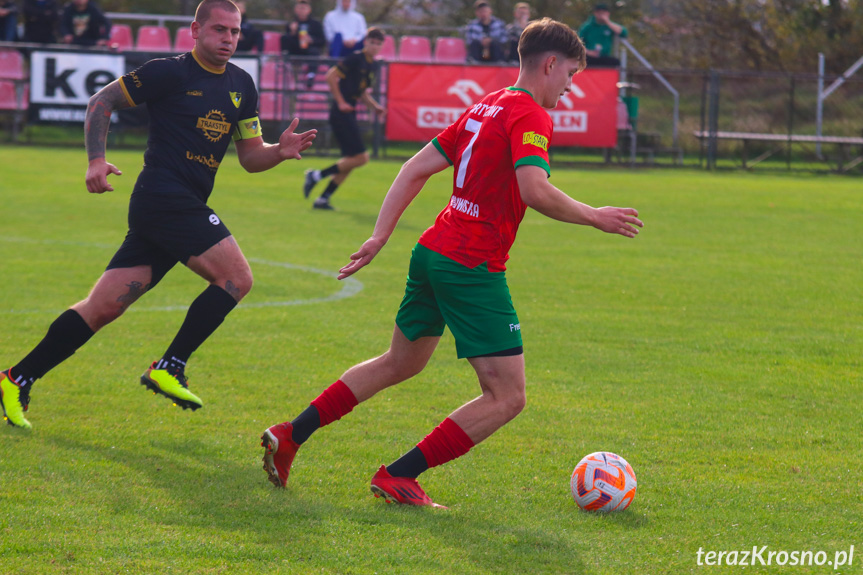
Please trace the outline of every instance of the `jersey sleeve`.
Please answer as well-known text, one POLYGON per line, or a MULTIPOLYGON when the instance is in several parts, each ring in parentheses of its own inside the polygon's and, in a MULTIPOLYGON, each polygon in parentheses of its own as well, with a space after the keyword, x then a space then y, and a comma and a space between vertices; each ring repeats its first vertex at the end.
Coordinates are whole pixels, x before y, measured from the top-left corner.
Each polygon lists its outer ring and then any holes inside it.
POLYGON ((458 120, 445 129, 432 140, 432 143, 452 166, 457 153, 456 143, 457 145, 458 128, 461 124, 464 117, 470 110, 470 108, 461 115, 458 120))
POLYGON ((532 165, 540 167, 550 176, 548 149, 551 141, 553 129, 553 122, 548 113, 541 109, 533 109, 522 115, 514 117, 509 131, 511 146, 513 166, 517 168, 523 165, 532 165))
POLYGON ((248 78, 240 109, 239 120, 232 136, 233 141, 245 139, 250 139, 262 136, 262 130, 259 118, 258 105, 258 94, 253 81, 248 78))
POLYGON ((119 83, 127 100, 131 106, 136 106, 165 95, 180 87, 184 79, 184 75, 178 62, 170 59, 153 59, 135 70, 124 75, 119 79, 119 83))

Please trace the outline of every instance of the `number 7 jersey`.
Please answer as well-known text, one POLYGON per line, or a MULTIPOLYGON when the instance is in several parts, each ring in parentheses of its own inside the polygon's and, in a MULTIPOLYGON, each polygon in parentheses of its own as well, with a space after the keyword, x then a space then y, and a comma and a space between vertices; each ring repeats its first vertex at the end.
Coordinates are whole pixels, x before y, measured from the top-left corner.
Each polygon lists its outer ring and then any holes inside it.
POLYGON ((551 117, 526 90, 510 87, 490 94, 467 110, 459 119, 431 141, 454 167, 453 192, 448 205, 438 216, 433 226, 423 233, 418 243, 472 269, 486 261, 490 272, 505 272, 505 262, 527 208, 521 197, 515 171, 521 165, 541 166, 549 175, 548 151, 553 129, 551 117))

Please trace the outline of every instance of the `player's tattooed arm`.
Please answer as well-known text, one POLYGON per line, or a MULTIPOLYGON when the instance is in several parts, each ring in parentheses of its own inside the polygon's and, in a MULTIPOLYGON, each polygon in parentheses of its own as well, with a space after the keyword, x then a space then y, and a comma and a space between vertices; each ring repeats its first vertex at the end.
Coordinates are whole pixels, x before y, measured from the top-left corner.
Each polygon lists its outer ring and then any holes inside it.
POLYGON ((85 178, 86 186, 89 192, 101 194, 106 191, 113 191, 113 187, 108 182, 107 178, 109 174, 121 175, 121 171, 105 160, 107 136, 113 112, 131 105, 127 99, 118 80, 115 80, 91 97, 85 118, 85 143, 88 155, 89 166, 85 178))
POLYGON ((111 116, 114 111, 131 106, 125 96, 118 80, 114 80, 90 98, 85 118, 85 143, 88 155, 88 160, 105 157, 106 151, 106 141, 111 121, 111 116))

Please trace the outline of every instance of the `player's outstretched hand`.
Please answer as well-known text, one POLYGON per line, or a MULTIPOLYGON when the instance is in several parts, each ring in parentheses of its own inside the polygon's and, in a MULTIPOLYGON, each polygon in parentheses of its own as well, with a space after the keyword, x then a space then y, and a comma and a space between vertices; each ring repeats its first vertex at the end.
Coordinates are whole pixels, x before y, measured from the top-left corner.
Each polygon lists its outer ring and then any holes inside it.
POLYGON ((114 191, 114 188, 107 182, 107 176, 111 174, 122 175, 122 172, 112 164, 106 162, 105 158, 95 158, 89 163, 85 179, 87 189, 89 193, 95 193, 100 194, 107 191, 114 191))
POLYGON ((638 214, 638 210, 631 208, 601 207, 596 210, 596 217, 594 223, 594 227, 608 233, 614 233, 622 235, 626 237, 632 238, 639 233, 639 228, 643 228, 643 222, 637 218, 638 214))
POLYGON ((369 264, 382 248, 385 243, 375 238, 371 238, 365 241, 358 251, 350 256, 351 262, 340 269, 340 273, 337 279, 342 280, 352 275, 359 270, 369 264))
POLYGON ((301 153, 309 148, 312 144, 318 131, 314 129, 301 133, 295 134, 294 131, 299 123, 299 118, 294 118, 291 124, 281 135, 279 139, 279 150, 280 156, 284 159, 301 159, 301 153))

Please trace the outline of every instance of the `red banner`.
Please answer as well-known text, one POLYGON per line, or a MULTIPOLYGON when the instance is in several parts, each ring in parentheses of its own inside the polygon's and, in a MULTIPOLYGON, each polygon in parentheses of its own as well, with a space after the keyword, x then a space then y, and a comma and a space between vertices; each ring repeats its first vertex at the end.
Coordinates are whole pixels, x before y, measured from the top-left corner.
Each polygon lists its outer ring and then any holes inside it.
MULTIPOLYGON (((518 67, 415 64, 392 63, 389 69, 386 139, 398 141, 429 141, 459 117, 464 111, 489 93, 514 84, 518 75, 518 67)), ((553 146, 614 147, 617 142, 617 84, 619 76, 616 69, 585 70, 573 78, 572 91, 561 99, 556 108, 549 112, 554 122, 553 146)))

